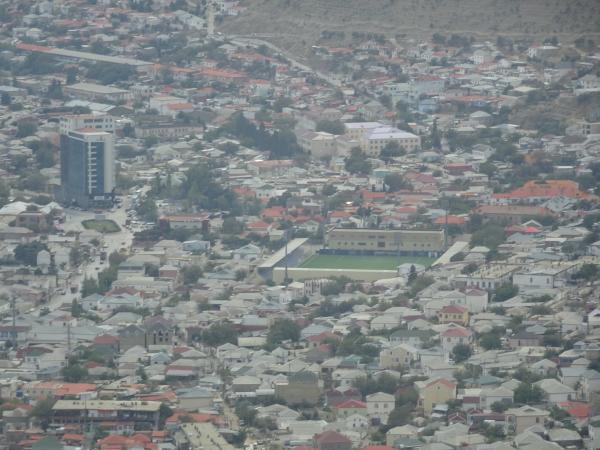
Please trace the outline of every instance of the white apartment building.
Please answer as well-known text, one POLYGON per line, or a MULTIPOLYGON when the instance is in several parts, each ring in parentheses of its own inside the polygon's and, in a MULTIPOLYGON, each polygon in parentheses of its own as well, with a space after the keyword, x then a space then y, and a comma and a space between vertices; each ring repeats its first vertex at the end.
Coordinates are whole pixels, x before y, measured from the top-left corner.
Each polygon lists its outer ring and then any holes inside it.
POLYGON ((61 117, 59 127, 61 134, 66 134, 71 131, 82 129, 94 129, 111 133, 115 132, 115 121, 113 116, 105 113, 97 113, 95 114, 91 114, 69 115, 61 117))
POLYGON ((378 122, 362 122, 358 123, 345 123, 346 135, 350 138, 359 142, 362 151, 372 157, 378 157, 382 149, 391 142, 395 142, 407 151, 414 151, 419 149, 421 144, 419 136, 378 122))

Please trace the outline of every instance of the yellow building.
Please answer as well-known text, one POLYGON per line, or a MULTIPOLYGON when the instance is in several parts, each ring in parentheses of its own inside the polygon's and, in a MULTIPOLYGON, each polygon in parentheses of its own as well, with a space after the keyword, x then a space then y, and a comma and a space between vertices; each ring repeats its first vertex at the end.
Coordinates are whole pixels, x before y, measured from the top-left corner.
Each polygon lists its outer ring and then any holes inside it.
POLYGON ((410 345, 406 344, 400 344, 393 347, 381 350, 379 357, 379 369, 406 369, 411 367, 412 362, 418 359, 418 350, 410 345))
POLYGON ((440 324, 455 323, 463 326, 467 326, 469 322, 469 312, 467 308, 463 306, 459 305, 453 304, 444 307, 437 312, 437 317, 440 324))
POLYGON ((432 380, 427 380, 416 383, 419 393, 419 405, 423 410, 425 416, 430 415, 435 405, 447 403, 450 400, 456 399, 456 394, 457 386, 455 382, 442 378, 432 380))
POLYGON ((325 249, 338 253, 390 254, 417 255, 435 257, 442 253, 444 249, 444 230, 391 230, 336 228, 327 233, 325 249))

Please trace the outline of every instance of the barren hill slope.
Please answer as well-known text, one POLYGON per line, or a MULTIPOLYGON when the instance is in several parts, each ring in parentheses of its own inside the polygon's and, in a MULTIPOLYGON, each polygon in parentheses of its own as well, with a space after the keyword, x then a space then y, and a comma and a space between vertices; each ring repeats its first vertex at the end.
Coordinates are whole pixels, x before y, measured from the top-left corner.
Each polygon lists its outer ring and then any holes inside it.
POLYGON ((225 32, 241 35, 249 35, 256 33, 277 44, 299 53, 303 53, 320 38, 322 31, 344 31, 348 37, 353 31, 383 33, 390 37, 400 34, 411 36, 431 36, 434 32, 466 34, 495 39, 497 35, 515 37, 549 37, 555 35, 562 39, 593 35, 600 36, 600 0, 242 0, 241 4, 248 8, 238 18, 227 20, 223 26, 225 32))

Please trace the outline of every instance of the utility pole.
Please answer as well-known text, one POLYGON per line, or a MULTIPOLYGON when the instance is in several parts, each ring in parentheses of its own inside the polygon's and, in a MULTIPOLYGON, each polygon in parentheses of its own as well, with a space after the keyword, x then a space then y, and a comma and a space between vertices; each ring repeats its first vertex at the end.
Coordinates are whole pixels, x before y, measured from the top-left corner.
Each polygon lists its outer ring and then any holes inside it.
POLYGON ((12 326, 12 334, 14 337, 14 347, 15 349, 17 345, 17 341, 16 320, 16 298, 13 294, 11 297, 11 304, 12 326))
POLYGON ((214 4, 211 0, 208 6, 206 14, 207 30, 207 34, 209 37, 213 37, 215 33, 215 6, 214 4))
POLYGON ((69 364, 70 357, 71 351, 71 325, 70 320, 67 324, 67 367, 69 364))
POLYGON ((445 217, 444 234, 444 251, 447 249, 448 245, 448 213, 450 200, 446 199, 445 217))
POLYGON ((288 284, 288 239, 289 241, 288 232, 287 228, 284 233, 285 243, 285 258, 284 256, 285 265, 284 284, 287 288, 288 284))

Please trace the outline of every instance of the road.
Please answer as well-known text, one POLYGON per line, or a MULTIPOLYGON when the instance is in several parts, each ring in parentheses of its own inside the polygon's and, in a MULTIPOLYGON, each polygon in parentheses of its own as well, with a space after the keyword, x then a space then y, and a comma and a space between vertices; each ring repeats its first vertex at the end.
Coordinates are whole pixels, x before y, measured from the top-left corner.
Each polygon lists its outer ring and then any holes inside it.
POLYGON ((335 87, 340 87, 341 84, 339 80, 324 73, 320 72, 297 60, 295 56, 289 52, 269 42, 256 37, 252 37, 233 35, 226 36, 231 39, 232 44, 245 47, 245 46, 258 47, 263 45, 275 52, 279 53, 289 60, 291 65, 303 71, 309 72, 314 74, 322 80, 335 87))
MULTIPOLYGON (((96 278, 98 272, 109 266, 107 261, 103 263, 100 259, 100 251, 105 250, 108 255, 123 248, 130 249, 133 239, 133 234, 125 227, 125 223, 127 216, 126 212, 129 202, 128 197, 123 197, 121 206, 112 211, 107 211, 103 213, 105 218, 115 221, 120 226, 120 231, 115 233, 105 234, 101 240, 99 248, 92 250, 89 261, 85 262, 80 266, 78 271, 72 273, 69 282, 69 286, 78 285, 80 288, 84 278, 96 278)), ((93 212, 69 209, 65 209, 66 219, 62 229, 66 232, 69 231, 81 232, 85 230, 82 224, 84 220, 92 219, 97 215, 93 212)), ((51 296, 47 306, 51 310, 55 310, 64 304, 70 304, 73 300, 81 298, 79 292, 72 294, 68 288, 64 294, 55 291, 51 296)))

